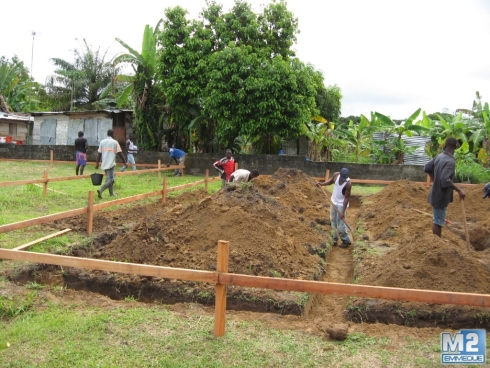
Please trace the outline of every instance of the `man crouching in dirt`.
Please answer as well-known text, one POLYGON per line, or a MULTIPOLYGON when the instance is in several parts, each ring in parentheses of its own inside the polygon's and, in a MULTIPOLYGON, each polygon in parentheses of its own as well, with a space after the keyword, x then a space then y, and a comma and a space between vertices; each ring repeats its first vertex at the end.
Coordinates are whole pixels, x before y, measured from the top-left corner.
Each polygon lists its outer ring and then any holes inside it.
POLYGON ((335 172, 332 178, 324 182, 320 182, 316 184, 319 187, 334 184, 334 189, 331 198, 332 204, 330 206, 330 215, 331 225, 334 231, 333 238, 333 245, 336 246, 338 241, 338 233, 342 241, 340 247, 347 248, 351 243, 351 241, 346 230, 345 222, 343 221, 346 215, 346 211, 348 207, 351 193, 352 184, 349 177, 349 170, 346 168, 342 168, 340 172, 335 172), (338 211, 335 211, 334 204, 338 211))
POLYGON ((465 193, 452 182, 455 172, 455 162, 454 153, 457 147, 457 140, 451 137, 446 140, 443 152, 424 165, 424 170, 429 176, 433 183, 429 194, 428 201, 433 208, 433 223, 432 230, 433 234, 441 237, 442 228, 445 223, 445 219, 449 203, 453 201, 453 190, 457 191, 462 201, 465 197, 465 193))
POLYGON ((242 182, 248 182, 252 180, 254 178, 259 176, 259 174, 258 170, 254 169, 250 171, 242 169, 238 169, 231 174, 229 178, 229 183, 234 182, 238 184, 242 182))

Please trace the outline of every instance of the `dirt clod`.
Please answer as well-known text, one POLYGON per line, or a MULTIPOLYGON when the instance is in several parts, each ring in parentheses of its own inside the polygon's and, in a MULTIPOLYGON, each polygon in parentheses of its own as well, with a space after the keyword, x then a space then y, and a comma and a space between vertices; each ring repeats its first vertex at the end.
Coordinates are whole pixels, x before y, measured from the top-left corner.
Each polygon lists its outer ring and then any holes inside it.
POLYGON ((336 340, 342 341, 346 339, 348 334, 348 325, 343 323, 341 324, 337 324, 331 325, 326 327, 326 331, 329 337, 336 340))

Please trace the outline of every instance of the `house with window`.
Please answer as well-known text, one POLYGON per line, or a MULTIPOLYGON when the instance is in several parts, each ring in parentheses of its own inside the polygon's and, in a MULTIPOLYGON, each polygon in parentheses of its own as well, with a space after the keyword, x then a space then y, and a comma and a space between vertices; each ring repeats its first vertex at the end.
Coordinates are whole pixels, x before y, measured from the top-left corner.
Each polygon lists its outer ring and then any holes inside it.
POLYGON ((29 143, 29 136, 30 128, 33 123, 33 118, 27 114, 9 113, 0 112, 0 137, 8 137, 8 141, 16 142, 18 144, 22 144, 29 143))
POLYGON ((32 145, 73 145, 78 136, 78 131, 84 131, 84 137, 88 142, 89 146, 97 146, 101 140, 106 138, 107 130, 113 129, 115 134, 115 139, 122 145, 124 145, 127 137, 133 132, 132 117, 132 110, 99 110, 95 111, 41 112, 35 112, 31 113, 34 118, 32 145))

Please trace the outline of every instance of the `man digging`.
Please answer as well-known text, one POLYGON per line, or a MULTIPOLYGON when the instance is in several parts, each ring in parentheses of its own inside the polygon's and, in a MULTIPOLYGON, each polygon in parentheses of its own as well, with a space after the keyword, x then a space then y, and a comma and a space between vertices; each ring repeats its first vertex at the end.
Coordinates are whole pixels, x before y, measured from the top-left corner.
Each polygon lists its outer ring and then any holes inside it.
POLYGON ((349 203, 351 193, 352 183, 349 177, 349 170, 346 168, 342 168, 340 172, 335 172, 332 178, 324 182, 319 182, 315 185, 319 187, 334 184, 334 189, 331 197, 330 216, 331 225, 334 231, 333 238, 333 245, 336 246, 338 241, 338 233, 342 241, 340 248, 346 248, 351 245, 351 241, 346 230, 345 222, 344 221, 349 203))
POLYGON ((457 191, 462 201, 465 197, 465 193, 452 182, 455 172, 455 162, 454 153, 457 147, 457 140, 451 137, 446 140, 443 152, 424 165, 424 170, 429 176, 433 183, 429 194, 428 201, 433 208, 433 223, 432 230, 433 234, 441 237, 442 227, 444 227, 448 204, 453 201, 453 190, 457 191))

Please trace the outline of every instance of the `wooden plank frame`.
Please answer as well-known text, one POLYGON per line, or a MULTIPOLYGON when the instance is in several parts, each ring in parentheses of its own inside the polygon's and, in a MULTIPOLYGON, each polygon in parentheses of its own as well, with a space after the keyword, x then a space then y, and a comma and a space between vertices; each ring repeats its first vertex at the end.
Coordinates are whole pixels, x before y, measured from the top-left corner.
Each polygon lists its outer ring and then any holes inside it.
POLYGON ((41 253, 0 249, 0 258, 63 266, 95 270, 99 270, 143 276, 149 276, 190 281, 196 281, 210 283, 217 283, 218 276, 216 272, 165 267, 121 262, 117 262, 94 259, 82 258, 41 253))
POLYGON ((372 298, 440 304, 448 304, 484 307, 490 307, 490 294, 481 294, 415 289, 409 289, 352 284, 346 284, 317 281, 288 279, 245 275, 222 272, 204 271, 175 268, 92 259, 4 249, 0 249, 0 258, 47 264, 131 274, 143 276, 150 276, 191 281, 196 281, 226 285, 306 292, 324 294, 333 294, 372 298))
POLYGON ((59 236, 71 231, 73 230, 68 228, 68 229, 63 230, 46 236, 35 240, 12 249, 14 251, 26 250, 33 245, 37 244, 43 241, 59 236))

